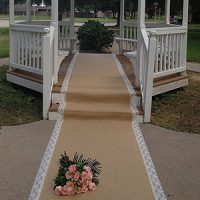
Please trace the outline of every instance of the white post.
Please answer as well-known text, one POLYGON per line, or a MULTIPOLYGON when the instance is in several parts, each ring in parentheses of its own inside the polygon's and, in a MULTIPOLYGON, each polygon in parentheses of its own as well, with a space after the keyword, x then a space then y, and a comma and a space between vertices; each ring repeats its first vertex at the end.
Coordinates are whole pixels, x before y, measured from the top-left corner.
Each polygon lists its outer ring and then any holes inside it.
POLYGON ((26 0, 26 20, 27 22, 31 22, 31 0, 26 0))
MULTIPOLYGON (((189 0, 183 0, 183 17, 182 26, 185 26, 183 27, 188 28, 188 14, 189 4, 189 0)), ((182 66, 185 67, 186 67, 187 63, 187 34, 184 34, 183 39, 182 55, 182 66)), ((186 74, 186 71, 183 73, 181 74, 186 74)))
POLYGON ((149 41, 148 52, 147 64, 146 69, 147 67, 146 78, 146 84, 145 99, 144 104, 145 102, 144 109, 144 122, 150 122, 151 114, 152 99, 153 89, 153 81, 154 65, 156 49, 156 32, 150 32, 149 41))
POLYGON ((142 45, 141 41, 142 39, 142 35, 141 30, 145 28, 145 0, 138 0, 138 16, 137 33, 137 56, 136 60, 137 66, 136 66, 138 70, 137 69, 138 74, 136 74, 137 78, 136 79, 136 86, 140 86, 140 80, 139 82, 141 75, 142 71, 141 69, 143 56, 142 55, 142 45))
POLYGON ((52 24, 56 25, 55 26, 55 30, 54 35, 55 33, 54 48, 54 83, 57 83, 58 81, 58 73, 60 65, 59 67, 58 64, 58 0, 51 0, 51 14, 52 24))
MULTIPOLYGON (((120 38, 124 38, 124 9, 125 5, 124 7, 125 3, 125 0, 120 0, 120 38)), ((122 53, 123 45, 123 41, 120 41, 119 44, 119 53, 122 54, 123 52, 122 53)))
POLYGON ((49 85, 50 87, 52 76, 51 78, 50 67, 52 66, 51 59, 50 50, 51 46, 50 41, 50 32, 49 34, 50 29, 46 29, 46 33, 43 37, 43 49, 42 47, 43 53, 42 51, 43 58, 42 62, 43 68, 43 118, 46 119, 48 118, 48 111, 50 104, 50 95, 49 95, 51 91, 49 91, 49 85))
POLYGON ((187 29, 188 23, 188 12, 189 4, 189 0, 183 0, 183 18, 182 25, 186 27, 187 29))
POLYGON ((15 23, 15 19, 14 8, 14 0, 9 0, 9 22, 10 24, 14 24, 15 23))
POLYGON ((170 24, 170 0, 165 0, 165 22, 166 24, 170 24))
POLYGON ((75 4, 74 0, 70 0, 70 39, 71 37, 70 44, 70 53, 73 53, 74 44, 74 40, 72 39, 74 36, 74 5, 75 7, 74 3, 75 4))

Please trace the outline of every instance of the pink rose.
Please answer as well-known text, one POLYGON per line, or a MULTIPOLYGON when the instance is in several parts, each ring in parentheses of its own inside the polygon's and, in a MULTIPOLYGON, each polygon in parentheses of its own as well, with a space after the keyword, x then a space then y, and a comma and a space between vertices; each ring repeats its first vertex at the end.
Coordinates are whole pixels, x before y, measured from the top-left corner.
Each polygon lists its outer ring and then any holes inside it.
POLYGON ((84 179, 80 176, 78 180, 77 179, 77 184, 80 185, 84 182, 84 179))
POLYGON ((92 182, 90 182, 89 186, 89 190, 92 191, 94 191, 96 188, 96 184, 92 182))
POLYGON ((68 168, 68 169, 70 172, 74 172, 77 171, 77 167, 74 163, 72 166, 71 164, 68 168))
POLYGON ((66 184, 66 187, 69 193, 73 192, 74 190, 74 184, 72 182, 68 181, 66 184))
POLYGON ((82 186, 81 189, 82 192, 84 193, 88 191, 88 187, 86 186, 82 186))
POLYGON ((83 182, 82 185, 83 186, 88 187, 90 182, 87 180, 83 182))
POLYGON ((62 194, 63 196, 67 196, 69 192, 68 193, 68 189, 66 185, 64 187, 63 185, 62 194))
POLYGON ((72 172, 68 171, 67 171, 65 175, 67 179, 72 179, 74 174, 72 172))
POLYGON ((62 188, 63 190, 62 186, 56 186, 55 190, 55 194, 59 196, 62 195, 62 188))
POLYGON ((74 173, 73 178, 76 182, 78 180, 80 176, 80 171, 79 173, 78 171, 74 173))
POLYGON ((91 168, 88 166, 84 166, 84 170, 87 172, 91 171, 91 168))
POLYGON ((88 173, 87 171, 87 178, 88 180, 92 180, 93 176, 93 174, 90 170, 88 173))
POLYGON ((88 177, 88 173, 85 171, 83 171, 81 175, 83 180, 86 180, 88 177))

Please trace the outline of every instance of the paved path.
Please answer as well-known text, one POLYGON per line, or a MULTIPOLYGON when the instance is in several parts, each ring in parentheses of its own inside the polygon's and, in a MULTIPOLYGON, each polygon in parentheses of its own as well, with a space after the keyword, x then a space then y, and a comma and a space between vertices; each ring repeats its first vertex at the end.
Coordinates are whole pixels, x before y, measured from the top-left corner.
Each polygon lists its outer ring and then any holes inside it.
MULTIPOLYGON (((199 188, 200 182, 200 162, 199 158, 200 152, 200 135, 181 133, 169 130, 148 124, 142 124, 141 128, 155 166, 165 192, 168 196, 168 200, 200 200, 200 192, 199 188)), ((23 200, 27 200, 30 191, 42 157, 51 134, 53 128, 54 122, 46 121, 41 121, 26 125, 13 127, 3 127, 0 131, 0 161, 1 165, 0 176, 0 180, 5 180, 0 182, 0 199, 7 200, 14 200, 18 199, 23 200), (12 188, 12 192, 10 192, 10 188, 12 188)))
POLYGON ((8 127, 3 127, 0 130, 0 193, 0 200, 27 200, 37 172, 43 155, 50 137, 55 122, 51 121, 40 121, 34 123, 20 126, 8 127))
POLYGON ((188 62, 187 63, 187 70, 189 70, 195 72, 199 72, 200 74, 200 63, 188 62))
POLYGON ((0 58, 0 66, 7 65, 9 64, 9 58, 0 58))
POLYGON ((154 126, 150 124, 141 125, 141 127, 144 137, 151 155, 158 174, 164 190, 169 200, 200 200, 200 189, 199 191, 200 182, 200 135, 184 133, 177 132, 154 126))

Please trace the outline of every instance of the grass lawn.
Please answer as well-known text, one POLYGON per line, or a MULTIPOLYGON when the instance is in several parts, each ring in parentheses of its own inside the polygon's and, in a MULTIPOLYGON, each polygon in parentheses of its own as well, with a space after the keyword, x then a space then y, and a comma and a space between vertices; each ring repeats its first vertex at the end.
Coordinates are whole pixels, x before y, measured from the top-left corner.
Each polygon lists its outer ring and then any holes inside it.
POLYGON ((9 32, 8 28, 0 28, 0 58, 7 57, 9 56, 9 32))
POLYGON ((0 126, 4 126, 17 125, 37 121, 42 119, 42 95, 38 93, 10 83, 6 81, 6 72, 9 68, 6 66, 0 66, 0 126))
POLYGON ((189 26, 188 37, 188 49, 187 60, 193 62, 199 62, 200 64, 200 25, 191 25, 189 26))
POLYGON ((200 134, 200 77, 200 73, 188 72, 189 77, 189 84, 187 87, 183 88, 156 96, 153 98, 152 109, 152 117, 151 122, 156 125, 174 130, 178 131, 182 131, 184 132, 200 134))

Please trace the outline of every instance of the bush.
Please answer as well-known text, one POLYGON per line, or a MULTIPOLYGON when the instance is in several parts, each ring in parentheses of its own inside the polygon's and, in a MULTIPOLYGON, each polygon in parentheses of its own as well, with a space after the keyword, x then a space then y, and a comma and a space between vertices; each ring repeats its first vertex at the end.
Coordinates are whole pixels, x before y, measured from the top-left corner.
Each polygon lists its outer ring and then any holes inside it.
POLYGON ((114 31, 108 30, 104 25, 97 21, 91 20, 87 21, 82 27, 80 27, 77 33, 78 41, 79 39, 80 50, 90 50, 101 51, 103 47, 104 48, 107 48, 112 47, 112 44, 114 40, 115 35, 114 31))

